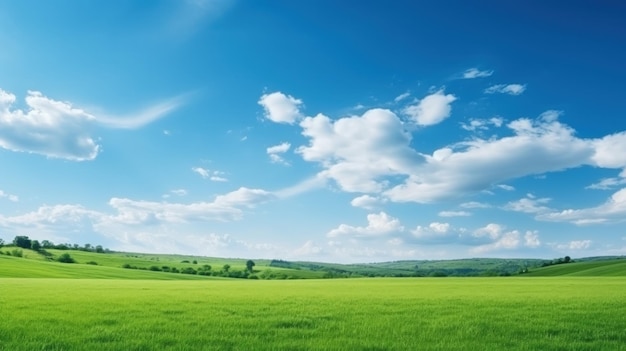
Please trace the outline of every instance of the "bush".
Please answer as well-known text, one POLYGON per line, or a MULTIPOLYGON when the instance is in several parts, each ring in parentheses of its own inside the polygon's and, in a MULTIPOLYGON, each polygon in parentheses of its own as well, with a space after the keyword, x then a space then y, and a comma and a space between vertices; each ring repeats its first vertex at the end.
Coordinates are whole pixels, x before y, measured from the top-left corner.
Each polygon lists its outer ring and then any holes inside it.
POLYGON ((87 262, 86 263, 86 264, 93 265, 98 265, 98 263, 94 261, 89 261, 87 262))
POLYGON ((68 253, 64 253, 59 256, 57 260, 58 261, 62 263, 75 263, 75 261, 68 253))
POLYGON ((11 255, 15 257, 23 257, 23 251, 19 249, 14 249, 12 250, 11 251, 11 255))
POLYGON ((128 269, 132 269, 133 268, 130 264, 126 263, 122 265, 122 268, 128 269))
POLYGON ((161 271, 161 268, 157 266, 153 266, 155 265, 149 267, 150 272, 151 271, 161 271))

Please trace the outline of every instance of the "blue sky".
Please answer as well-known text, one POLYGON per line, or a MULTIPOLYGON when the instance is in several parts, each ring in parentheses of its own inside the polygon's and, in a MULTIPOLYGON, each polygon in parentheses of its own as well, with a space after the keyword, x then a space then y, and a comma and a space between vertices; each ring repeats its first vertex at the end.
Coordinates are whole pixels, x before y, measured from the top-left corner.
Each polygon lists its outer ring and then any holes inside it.
POLYGON ((626 254, 626 88, 626 6, 615 2, 584 2, 506 1, 266 1, 188 0, 91 2, 22 0, 0 2, 0 237, 9 242, 17 234, 60 242, 100 244, 115 250, 198 254, 212 256, 350 262, 471 257, 572 257, 626 254))

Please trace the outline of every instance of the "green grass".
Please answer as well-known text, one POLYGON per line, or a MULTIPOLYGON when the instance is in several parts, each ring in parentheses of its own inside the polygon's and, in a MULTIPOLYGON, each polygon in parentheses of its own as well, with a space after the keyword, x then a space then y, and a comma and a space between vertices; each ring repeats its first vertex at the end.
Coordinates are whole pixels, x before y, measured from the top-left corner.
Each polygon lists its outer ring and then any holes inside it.
POLYGON ((0 277, 13 277, 20 278, 24 277, 35 278, 66 278, 131 279, 166 280, 195 280, 200 279, 204 280, 212 278, 201 276, 148 271, 142 270, 132 270, 112 267, 88 265, 84 264, 71 264, 55 262, 48 262, 1 255, 0 258, 0 277))
POLYGON ((561 264, 538 268, 532 269, 528 276, 617 276, 626 277, 626 259, 613 259, 609 260, 574 262, 573 263, 561 264))
POLYGON ((0 279, 1 314, 0 325, 0 350, 626 350, 626 280, 619 278, 515 278, 377 279, 271 281, 232 280, 168 281, 61 279, 0 279))

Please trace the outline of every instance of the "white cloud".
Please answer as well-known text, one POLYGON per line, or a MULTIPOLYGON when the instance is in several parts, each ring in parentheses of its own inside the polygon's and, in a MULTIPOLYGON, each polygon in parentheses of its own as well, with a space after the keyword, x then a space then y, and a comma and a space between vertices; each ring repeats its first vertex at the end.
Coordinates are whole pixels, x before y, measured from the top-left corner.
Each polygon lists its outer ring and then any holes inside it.
POLYGON ((258 103, 265 109, 265 117, 273 122, 280 123, 292 124, 303 117, 299 109, 302 104, 302 101, 289 95, 286 95, 280 92, 276 92, 262 95, 258 103))
POLYGON ((502 127, 504 120, 500 117, 494 117, 489 119, 470 119, 469 123, 461 123, 461 128, 462 128, 468 131, 487 130, 491 127, 489 126, 502 127))
POLYGON ((5 198, 12 202, 17 202, 19 201, 19 197, 16 195, 11 194, 7 193, 2 190, 0 190, 0 199, 3 198, 5 198))
POLYGON ((409 97, 410 95, 410 93, 408 92, 404 92, 406 93, 401 94, 394 98, 394 102, 398 103, 399 102, 409 97))
POLYGON ((537 231, 527 231, 524 236, 525 243, 524 244, 526 247, 535 248, 539 247, 541 244, 537 231))
POLYGON ((516 84, 498 84, 485 89, 485 94, 491 94, 500 93, 512 95, 519 95, 523 93, 526 89, 526 85, 516 84))
POLYGON ((184 97, 179 97, 165 101, 149 107, 128 117, 108 117, 104 115, 97 117, 81 109, 73 107, 71 103, 53 100, 36 91, 28 91, 25 99, 28 110, 11 109, 17 99, 14 95, 0 89, 0 147, 13 151, 25 152, 38 154, 53 158, 58 158, 76 161, 94 160, 100 151, 100 147, 92 135, 92 129, 99 124, 107 127, 116 128, 133 129, 138 128, 166 115, 180 106, 184 101, 184 97))
POLYGON ((404 113, 410 117, 413 121, 419 125, 426 126, 438 124, 450 116, 451 110, 451 103, 457 99, 454 95, 450 94, 445 95, 443 90, 438 91, 425 97, 416 104, 408 106, 404 109, 404 113))
POLYGON ((520 233, 516 230, 514 231, 507 232, 499 236, 495 242, 488 244, 475 247, 470 250, 471 252, 481 254, 486 253, 492 251, 504 249, 509 250, 514 249, 519 247, 520 241, 520 233))
POLYGON ((187 195, 187 190, 183 189, 173 189, 175 190, 171 190, 168 194, 165 194, 161 197, 165 198, 169 198, 172 195, 179 196, 179 197, 187 195))
POLYGON ((550 202, 551 198, 536 198, 531 195, 530 197, 522 198, 516 201, 512 201, 508 203, 504 206, 504 209, 517 212, 530 213, 544 213, 551 210, 551 209, 543 205, 550 202))
POLYGON ((269 156, 271 161, 274 163, 278 163, 288 165, 288 163, 280 154, 287 152, 290 148, 291 144, 287 142, 283 142, 283 143, 273 146, 267 148, 266 151, 269 156))
POLYGON ((449 231, 451 227, 449 223, 431 222, 428 227, 417 226, 415 229, 410 232, 416 237, 421 238, 428 237, 434 234, 437 235, 446 235, 449 231))
POLYGON ((493 75, 494 71, 490 70, 492 71, 486 70, 482 71, 477 68, 471 68, 466 70, 463 74, 463 78, 466 79, 470 79, 488 77, 492 75, 493 75))
POLYGON ((586 189, 604 190, 608 190, 613 189, 621 185, 622 185, 626 184, 626 177, 621 177, 617 178, 604 178, 599 181, 600 182, 594 183, 586 187, 586 189))
POLYGON ((328 232, 327 236, 330 237, 348 236, 361 237, 376 237, 403 231, 404 227, 400 223, 399 219, 390 216, 384 212, 377 213, 379 214, 373 213, 367 215, 368 225, 365 227, 358 227, 342 224, 338 227, 328 232))
POLYGON ((98 154, 100 147, 90 134, 90 127, 95 121, 95 117, 80 109, 75 108, 69 103, 52 100, 35 91, 29 91, 25 100, 29 110, 25 112, 21 110, 10 110, 16 99, 15 95, 6 92, 0 89, 0 147, 13 151, 34 153, 54 158, 59 158, 77 161, 94 160, 98 154))
POLYGON ((587 249, 591 246, 592 242, 591 240, 576 240, 561 244, 556 244, 555 247, 560 250, 582 250, 587 249))
POLYGON ((498 184, 497 187, 506 191, 514 191, 515 189, 515 187, 505 184, 498 184))
POLYGON ((357 197, 352 200, 351 201, 351 205, 355 207, 358 207, 366 209, 371 210, 381 203, 381 199, 368 195, 363 195, 357 197))
MULTIPOLYGON (((177 97, 165 100, 139 111, 123 116, 115 116, 99 115, 96 119, 98 123, 110 128, 121 129, 136 129, 144 126, 164 117, 168 114, 174 111, 184 104, 187 99, 187 95, 182 95, 177 97)), ((170 131, 164 131, 164 135, 170 135, 170 131)))
POLYGON ((536 121, 524 118, 510 122, 507 126, 514 134, 508 137, 484 139, 477 138, 434 151, 432 155, 425 155, 426 162, 413 167, 404 184, 397 185, 384 193, 390 200, 398 202, 415 202, 426 203, 473 193, 490 188, 492 184, 497 184, 510 179, 518 178, 528 175, 557 171, 590 163, 590 158, 593 154, 593 147, 589 141, 575 137, 573 129, 554 120, 549 122, 543 113, 536 121))
POLYGON ((479 238, 486 237, 488 237, 495 240, 495 239, 499 238, 502 234, 504 229, 501 225, 493 223, 491 223, 483 227, 475 230, 472 234, 472 236, 479 238))
POLYGON ((192 167, 192 171, 198 174, 204 179, 208 179, 215 182, 226 182, 229 180, 228 179, 224 177, 225 172, 217 171, 212 171, 208 169, 201 167, 192 167))
POLYGON ((623 222, 626 218, 626 188, 623 188, 612 195, 605 203, 595 207, 580 209, 569 209, 558 212, 552 212, 540 214, 536 218, 540 220, 559 222, 568 222, 580 225, 615 222, 623 222))
POLYGON ((469 201, 471 202, 467 202, 460 204, 460 207, 469 209, 482 208, 490 208, 491 206, 491 205, 474 201, 469 201))
POLYGON ((194 167, 193 166, 192 171, 198 174, 203 178, 205 178, 205 179, 210 177, 210 171, 207 169, 200 167, 194 167))
POLYGON ((460 217, 471 216, 471 213, 466 211, 442 211, 437 214, 441 217, 460 217))
POLYGON ((307 117, 300 124, 303 129, 302 134, 310 139, 309 145, 300 147, 295 151, 303 156, 303 160, 320 163, 326 168, 319 175, 336 181, 342 190, 350 192, 378 192, 385 188, 387 182, 378 179, 383 176, 408 174, 413 165, 423 159, 420 155, 410 148, 411 135, 404 127, 402 123, 395 114, 388 110, 374 109, 366 112, 361 116, 346 117, 335 121, 321 114, 314 117, 307 117))

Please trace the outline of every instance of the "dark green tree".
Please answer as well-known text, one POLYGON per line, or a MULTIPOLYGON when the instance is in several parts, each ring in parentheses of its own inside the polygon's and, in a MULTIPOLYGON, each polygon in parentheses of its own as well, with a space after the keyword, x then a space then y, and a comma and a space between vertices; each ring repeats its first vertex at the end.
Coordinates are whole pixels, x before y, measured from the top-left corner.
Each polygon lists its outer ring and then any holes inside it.
POLYGON ((253 268, 255 265, 254 261, 250 260, 249 259, 246 263, 246 268, 249 272, 253 272, 253 268))
POLYGON ((38 240, 32 240, 31 243, 31 249, 35 251, 40 251, 42 247, 38 240))
POLYGON ((31 241, 28 236, 16 236, 13 241, 13 245, 14 245, 21 248, 30 249, 31 247, 31 241))
POLYGON ((565 262, 563 263, 570 263, 571 261, 571 257, 569 256, 565 256, 563 261, 565 262))
POLYGON ((231 267, 229 264, 225 264, 222 269, 224 269, 222 270, 226 273, 228 273, 231 267))
POLYGON ((102 246, 101 245, 97 245, 95 248, 95 252, 98 253, 104 253, 104 250, 102 246))
POLYGON ((57 261, 64 263, 75 263, 75 260, 67 253, 63 253, 58 257, 57 261))
POLYGON ((41 243, 42 247, 45 249, 47 249, 54 248, 54 244, 48 240, 43 240, 41 243))
POLYGON ((0 248, 4 246, 5 243, 3 239, 0 238, 0 248))

